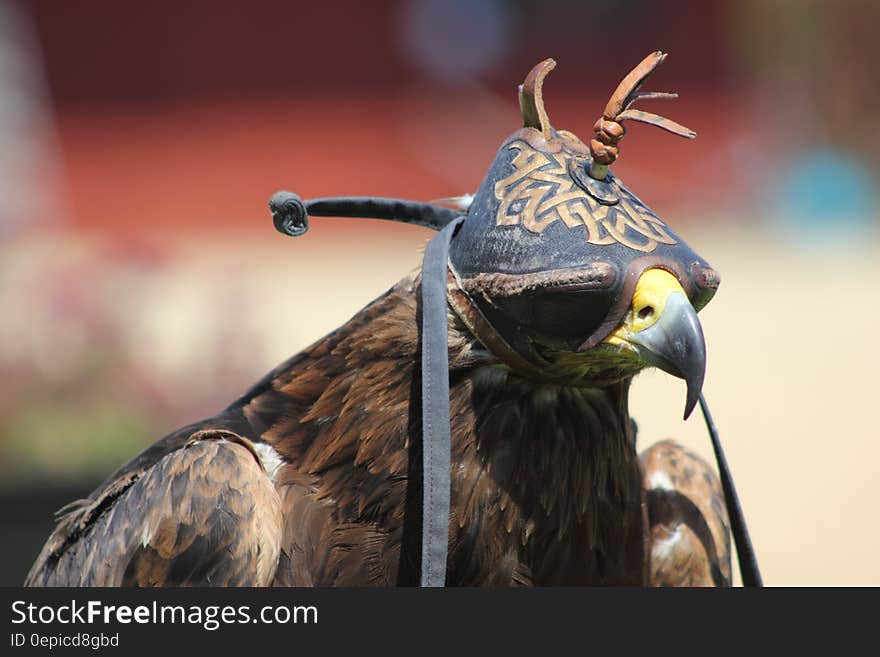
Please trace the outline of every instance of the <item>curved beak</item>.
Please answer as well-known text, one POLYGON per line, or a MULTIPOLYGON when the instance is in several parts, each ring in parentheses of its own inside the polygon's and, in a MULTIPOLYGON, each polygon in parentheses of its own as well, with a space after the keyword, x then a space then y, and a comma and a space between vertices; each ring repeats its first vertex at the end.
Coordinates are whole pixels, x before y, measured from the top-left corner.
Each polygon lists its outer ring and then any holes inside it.
POLYGON ((684 379, 687 385, 687 392, 684 419, 687 419, 697 404, 704 380, 706 361, 706 350, 703 332, 695 310, 683 293, 676 292, 669 295, 662 313, 655 323, 649 327, 628 335, 626 340, 644 361, 674 376, 684 379))
POLYGON ((684 418, 688 419, 699 398, 705 374, 706 350, 702 329, 695 310, 677 279, 667 271, 660 269, 650 269, 643 272, 636 284, 629 313, 618 329, 605 339, 606 343, 634 351, 642 361, 685 380, 687 385, 687 395, 684 418))

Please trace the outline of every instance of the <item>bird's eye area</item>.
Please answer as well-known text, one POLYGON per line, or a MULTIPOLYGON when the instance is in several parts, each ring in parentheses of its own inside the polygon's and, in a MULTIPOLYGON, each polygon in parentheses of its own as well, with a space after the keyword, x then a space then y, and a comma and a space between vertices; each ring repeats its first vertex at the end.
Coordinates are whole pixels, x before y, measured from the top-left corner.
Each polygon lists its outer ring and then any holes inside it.
POLYGON ((647 305, 638 310, 638 315, 640 319, 648 319, 653 316, 655 312, 653 306, 647 305))
POLYGON ((610 312, 614 299, 614 291, 606 289, 563 288, 537 290, 509 297, 492 300, 482 308, 487 318, 502 334, 515 333, 520 337, 556 349, 574 351, 601 326, 610 312))

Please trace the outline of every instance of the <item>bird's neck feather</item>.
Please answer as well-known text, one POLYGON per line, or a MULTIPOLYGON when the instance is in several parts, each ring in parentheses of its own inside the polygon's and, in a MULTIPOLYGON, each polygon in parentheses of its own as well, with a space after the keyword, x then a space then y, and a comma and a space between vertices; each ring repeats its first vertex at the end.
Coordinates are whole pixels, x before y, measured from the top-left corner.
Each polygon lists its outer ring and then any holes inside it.
POLYGON ((488 536, 473 535, 473 553, 480 554, 479 544, 495 533, 507 533, 519 547, 518 558, 529 560, 533 578, 544 578, 546 583, 573 579, 566 569, 580 567, 587 581, 594 584, 603 566, 596 562, 623 559, 628 563, 610 569, 630 572, 641 555, 642 509, 641 476, 634 443, 634 433, 628 411, 629 378, 604 388, 579 388, 539 384, 523 379, 498 366, 483 366, 457 382, 452 391, 453 416, 470 419, 453 428, 454 497, 458 498, 459 524, 464 528, 473 523, 484 525, 488 536))
MULTIPOLYGON (((464 558, 457 566, 460 582, 469 582, 466 572, 475 572, 473 583, 486 583, 485 576, 504 551, 509 562, 526 566, 529 576, 498 566, 499 584, 521 577, 536 582, 598 583, 620 581, 619 572, 639 574, 643 559, 641 480, 627 404, 629 378, 605 387, 570 387, 541 384, 518 377, 496 361, 453 317, 449 327, 450 395, 452 426, 452 515, 460 527, 450 559, 464 558)), ((388 484, 412 476, 411 439, 420 425, 419 407, 418 288, 411 277, 361 311, 347 323, 280 367, 239 402, 243 415, 264 442, 270 443, 300 476, 308 476, 320 499, 336 500, 340 514, 350 522, 370 521, 390 532, 399 531, 402 500, 392 496, 388 484), (364 495, 366 490, 385 491, 385 495, 364 495)))

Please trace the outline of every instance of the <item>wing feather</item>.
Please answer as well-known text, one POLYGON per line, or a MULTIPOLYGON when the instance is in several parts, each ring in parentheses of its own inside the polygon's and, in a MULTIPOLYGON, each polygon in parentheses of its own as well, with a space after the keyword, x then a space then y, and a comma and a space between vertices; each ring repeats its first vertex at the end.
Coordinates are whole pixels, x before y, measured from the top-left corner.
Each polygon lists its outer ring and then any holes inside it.
POLYGON ((210 585, 233 586, 268 586, 277 568, 281 534, 281 511, 279 498, 250 441, 232 432, 220 429, 194 432, 185 443, 142 472, 130 472, 107 486, 99 497, 72 509, 62 518, 28 575, 27 586, 191 586, 210 585))
POLYGON ((720 482, 711 467, 701 458, 673 441, 663 441, 652 446, 641 455, 644 472, 651 544, 651 584, 655 586, 731 586, 730 529, 720 482))

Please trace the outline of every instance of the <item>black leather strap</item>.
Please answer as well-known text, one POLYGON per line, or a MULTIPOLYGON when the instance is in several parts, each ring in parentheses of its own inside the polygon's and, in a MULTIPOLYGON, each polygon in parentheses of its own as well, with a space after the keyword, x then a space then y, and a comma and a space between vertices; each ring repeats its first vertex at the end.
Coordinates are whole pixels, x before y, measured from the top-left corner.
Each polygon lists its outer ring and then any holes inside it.
POLYGON ((392 220, 402 223, 411 223, 436 230, 440 230, 460 215, 459 211, 444 207, 422 202, 399 199, 374 197, 329 197, 312 199, 305 202, 308 213, 312 216, 359 217, 392 220))
POLYGON ((743 585, 747 587, 762 587, 763 585, 755 553, 750 538, 743 513, 724 452, 720 442, 720 438, 704 397, 701 393, 699 401, 711 439, 718 467, 719 473, 737 553, 743 585))
POLYGON ((320 198, 304 201, 296 194, 286 191, 279 191, 272 196, 269 203, 274 225, 279 232, 295 237, 305 234, 309 228, 309 216, 363 217, 390 220, 402 223, 416 224, 439 231, 450 222, 460 216, 460 212, 433 204, 399 199, 375 197, 334 197, 320 198))
POLYGON ((428 243, 423 259, 422 276, 422 435, 423 457, 423 494, 421 587, 445 587, 449 535, 451 468, 451 449, 447 309, 447 266, 450 241, 455 230, 464 218, 460 217, 450 223, 428 243))

